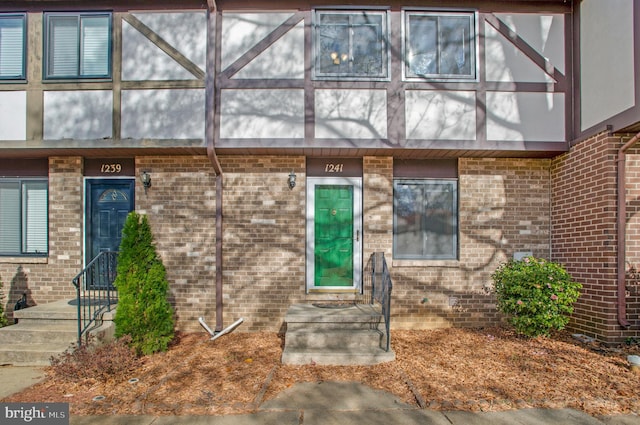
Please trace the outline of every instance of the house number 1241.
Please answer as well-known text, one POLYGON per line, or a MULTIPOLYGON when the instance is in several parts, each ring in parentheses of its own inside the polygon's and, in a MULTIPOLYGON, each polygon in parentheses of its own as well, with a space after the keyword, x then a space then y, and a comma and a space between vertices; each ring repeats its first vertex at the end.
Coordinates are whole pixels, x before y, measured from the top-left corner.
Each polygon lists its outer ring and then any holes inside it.
POLYGON ((344 164, 340 163, 336 164, 326 164, 325 168, 325 172, 330 173, 342 173, 343 171, 344 164))

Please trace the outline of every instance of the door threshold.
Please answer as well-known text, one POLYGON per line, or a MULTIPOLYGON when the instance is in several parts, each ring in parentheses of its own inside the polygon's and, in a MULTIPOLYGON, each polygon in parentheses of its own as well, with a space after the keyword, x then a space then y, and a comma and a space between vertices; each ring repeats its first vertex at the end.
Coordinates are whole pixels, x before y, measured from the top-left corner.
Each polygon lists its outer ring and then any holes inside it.
POLYGON ((307 292, 311 294, 318 293, 324 293, 322 294, 330 293, 349 294, 351 293, 356 294, 360 293, 359 289, 355 288, 340 289, 332 288, 310 288, 307 292))

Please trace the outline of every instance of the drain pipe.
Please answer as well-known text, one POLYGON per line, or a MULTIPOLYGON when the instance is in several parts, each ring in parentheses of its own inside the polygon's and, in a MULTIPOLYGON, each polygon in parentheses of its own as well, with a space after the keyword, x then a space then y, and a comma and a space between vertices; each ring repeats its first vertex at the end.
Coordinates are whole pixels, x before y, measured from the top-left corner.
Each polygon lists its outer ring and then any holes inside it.
POLYGON ((619 325, 626 329, 632 325, 627 321, 626 307, 626 287, 625 282, 626 272, 625 268, 626 260, 626 194, 625 182, 626 178, 625 172, 626 158, 626 152, 640 140, 640 131, 619 149, 617 159, 617 209, 618 213, 617 218, 617 237, 618 241, 617 274, 617 316, 619 325))
MULTIPOLYGON (((207 154, 216 175, 216 277, 215 281, 216 305, 216 317, 215 332, 223 332, 222 272, 223 268, 222 243, 223 233, 222 221, 223 215, 222 205, 223 199, 223 172, 215 150, 214 139, 214 124, 215 110, 214 106, 215 94, 215 48, 207 48, 207 54, 206 79, 205 84, 206 98, 206 121, 205 125, 206 131, 205 136, 206 140, 207 154)), ((208 46, 215 46, 215 27, 214 23, 217 15, 217 6, 214 0, 208 0, 207 28, 208 46)))

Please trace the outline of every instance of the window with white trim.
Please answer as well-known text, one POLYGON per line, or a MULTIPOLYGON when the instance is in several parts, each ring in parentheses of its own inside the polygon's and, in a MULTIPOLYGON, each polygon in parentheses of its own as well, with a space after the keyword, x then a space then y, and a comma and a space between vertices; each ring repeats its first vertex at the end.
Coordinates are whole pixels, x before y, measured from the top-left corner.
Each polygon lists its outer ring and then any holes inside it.
POLYGON ((404 11, 404 77, 410 79, 458 79, 469 80, 476 79, 476 68, 475 13, 441 13, 415 12, 404 11))
POLYGON ((26 54, 26 16, 23 14, 0 14, 0 80, 13 80, 26 79, 26 54))
POLYGON ((44 255, 48 254, 48 184, 46 180, 38 179, 16 178, 14 179, 0 179, 0 255, 9 256, 44 255))
POLYGON ((109 78, 111 74, 111 13, 46 13, 45 18, 45 79, 74 79, 78 78, 85 79, 109 78))
POLYGON ((446 260, 457 259, 458 228, 457 213, 457 180, 433 179, 394 179, 393 243, 393 258, 398 259, 437 260, 446 260))
POLYGON ((388 14, 384 11, 338 11, 316 10, 314 16, 314 43, 315 65, 313 71, 314 77, 320 79, 338 78, 343 79, 388 79, 389 75, 388 30, 388 14))

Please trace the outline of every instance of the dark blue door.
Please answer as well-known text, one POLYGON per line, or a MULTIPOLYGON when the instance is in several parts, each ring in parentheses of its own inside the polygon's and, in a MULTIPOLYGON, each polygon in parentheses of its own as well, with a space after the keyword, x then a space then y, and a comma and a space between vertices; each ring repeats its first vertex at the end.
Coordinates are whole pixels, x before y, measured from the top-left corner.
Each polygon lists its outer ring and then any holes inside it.
MULTIPOLYGON (((122 231, 127 215, 134 209, 134 179, 119 179, 109 180, 101 179, 99 180, 87 180, 87 190, 86 233, 86 248, 87 252, 86 259, 87 264, 102 251, 118 251, 122 236, 122 231)), ((92 286, 101 286, 94 281, 92 286)))

